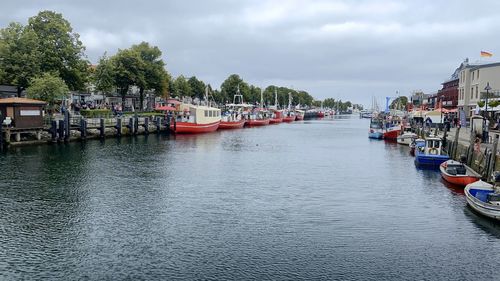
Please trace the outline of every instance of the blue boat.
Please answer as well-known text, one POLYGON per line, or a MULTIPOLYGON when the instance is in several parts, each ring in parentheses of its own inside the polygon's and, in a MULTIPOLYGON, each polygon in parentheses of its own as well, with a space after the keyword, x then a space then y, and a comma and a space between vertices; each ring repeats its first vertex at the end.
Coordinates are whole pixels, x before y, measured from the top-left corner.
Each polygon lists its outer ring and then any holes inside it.
POLYGON ((496 220, 500 220, 500 194, 497 186, 479 180, 466 186, 464 192, 466 196, 466 200, 468 205, 473 209, 479 213, 485 216, 496 220))
POLYGON ((415 150, 415 165, 419 167, 435 168, 439 168, 440 164, 448 160, 449 160, 449 156, 443 153, 442 148, 442 139, 435 137, 428 137, 425 141, 425 146, 417 146, 415 150))
POLYGON ((378 119, 371 118, 370 123, 370 128, 369 132, 368 137, 372 139, 382 139, 383 137, 383 125, 382 120, 378 119))

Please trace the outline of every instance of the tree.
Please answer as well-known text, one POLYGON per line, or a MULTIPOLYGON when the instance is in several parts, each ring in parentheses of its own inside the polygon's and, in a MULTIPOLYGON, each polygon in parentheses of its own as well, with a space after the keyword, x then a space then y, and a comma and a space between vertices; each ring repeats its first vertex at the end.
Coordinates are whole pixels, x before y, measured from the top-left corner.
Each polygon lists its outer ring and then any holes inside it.
POLYGON ((26 89, 29 85, 31 80, 35 77, 41 74, 40 66, 41 60, 41 54, 38 48, 38 37, 36 33, 30 29, 24 27, 18 23, 10 23, 8 27, 0 30, 0 84, 17 85, 17 95, 20 96, 22 91, 26 89))
POLYGON ((166 72, 164 68, 165 64, 161 57, 162 53, 160 49, 156 46, 151 46, 146 42, 141 42, 140 44, 131 46, 131 50, 138 52, 143 62, 142 66, 144 67, 142 70, 144 79, 140 80, 137 85, 139 87, 140 99, 140 106, 141 110, 143 109, 144 93, 145 90, 155 90, 157 95, 161 95, 164 91, 165 81, 166 72))
POLYGON ((142 59, 139 53, 130 49, 125 49, 123 50, 119 50, 117 54, 111 58, 112 63, 114 70, 114 82, 122 98, 122 103, 124 106, 126 95, 130 87, 134 85, 145 85, 144 70, 144 64, 142 59))
POLYGON ((401 109, 406 108, 406 106, 408 102, 408 98, 405 96, 399 96, 391 102, 390 107, 392 109, 401 109))
POLYGON ((102 57, 101 57, 93 75, 93 81, 97 91, 103 92, 105 93, 113 91, 115 87, 115 71, 113 63, 110 58, 107 57, 106 52, 102 57))
POLYGON ((181 75, 177 77, 174 82, 174 92, 177 96, 181 97, 183 96, 187 96, 191 97, 192 95, 192 90, 189 83, 188 82, 183 75, 181 75))
POLYGON ((188 83, 191 89, 191 93, 193 98, 196 97, 196 98, 203 99, 205 94, 205 90, 206 86, 204 82, 200 80, 199 80, 194 76, 190 78, 189 77, 188 83))
POLYGON ((85 48, 79 38, 79 34, 74 32, 69 22, 61 14, 50 11, 41 11, 35 16, 28 19, 28 28, 38 36, 38 49, 41 54, 40 66, 41 72, 59 73, 60 77, 64 80, 71 90, 75 90, 84 89, 85 84, 88 80, 89 72, 89 62, 84 59, 84 52, 85 48))
POLYGON ((47 102, 48 104, 47 108, 50 110, 54 109, 56 102, 66 98, 69 92, 69 89, 63 80, 57 75, 52 74, 48 73, 44 73, 42 76, 38 77, 32 79, 31 84, 27 89, 27 96, 31 98, 42 100, 47 102))
POLYGON ((236 74, 231 74, 221 85, 221 91, 220 98, 221 98, 220 102, 226 102, 232 100, 235 94, 237 94, 239 87, 239 91, 243 96, 245 102, 255 102, 254 93, 251 93, 249 85, 245 82, 243 80, 240 76, 236 74))

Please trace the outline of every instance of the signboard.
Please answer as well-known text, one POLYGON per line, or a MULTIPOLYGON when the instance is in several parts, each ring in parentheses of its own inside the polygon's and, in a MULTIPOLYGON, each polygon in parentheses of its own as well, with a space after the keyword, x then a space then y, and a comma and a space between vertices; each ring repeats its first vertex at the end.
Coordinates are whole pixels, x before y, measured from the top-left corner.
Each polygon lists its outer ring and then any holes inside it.
POLYGON ((459 110, 460 123, 461 127, 466 127, 467 123, 466 122, 466 115, 464 110, 462 109, 463 110, 459 110))
POLYGON ((20 110, 20 116, 40 116, 40 110, 20 110))

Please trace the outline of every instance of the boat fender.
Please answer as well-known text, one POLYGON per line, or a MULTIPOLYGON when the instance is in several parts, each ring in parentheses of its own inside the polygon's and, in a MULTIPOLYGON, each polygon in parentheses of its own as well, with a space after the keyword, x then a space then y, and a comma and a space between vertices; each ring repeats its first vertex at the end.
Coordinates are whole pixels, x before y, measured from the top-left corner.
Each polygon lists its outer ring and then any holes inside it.
POLYGON ((435 148, 431 148, 429 151, 429 153, 433 155, 437 155, 438 150, 435 148))

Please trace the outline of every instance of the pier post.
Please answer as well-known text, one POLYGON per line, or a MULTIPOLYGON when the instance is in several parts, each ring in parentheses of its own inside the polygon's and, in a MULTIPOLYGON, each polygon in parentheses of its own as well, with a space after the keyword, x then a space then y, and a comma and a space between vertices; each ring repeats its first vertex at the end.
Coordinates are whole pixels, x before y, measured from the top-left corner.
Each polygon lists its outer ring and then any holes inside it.
POLYGON ((160 121, 160 117, 158 116, 156 116, 155 120, 157 133, 159 133, 161 128, 160 121))
POLYGON ((149 134, 149 117, 145 118, 144 122, 145 134, 149 134))
POLYGON ((488 171, 487 178, 495 171, 496 166, 496 162, 497 150, 499 139, 499 135, 495 133, 495 137, 493 143, 491 156, 489 163, 490 163, 488 171))
POLYGON ((59 120, 58 133, 58 141, 64 141, 65 127, 64 129, 65 125, 65 121, 63 120, 59 120))
POLYGON ((467 165, 470 166, 471 166, 473 156, 474 148, 475 136, 473 132, 471 130, 470 135, 470 141, 467 153, 467 165))
POLYGON ((87 139, 86 138, 87 123, 86 120, 84 118, 81 118, 80 121, 80 131, 81 139, 83 140, 87 139))
POLYGON ((457 127, 455 133, 453 149, 453 153, 452 158, 457 159, 458 145, 460 129, 460 127, 457 127))
POLYGON ((117 122, 115 127, 117 131, 117 136, 121 136, 122 130, 122 122, 121 118, 117 118, 117 122))
POLYGON ((56 120, 52 120, 51 123, 50 134, 51 132, 51 140, 52 142, 56 142, 57 140, 57 122, 56 120))
POLYGON ((100 118, 100 124, 99 131, 100 137, 101 139, 105 137, 105 127, 104 118, 100 118))
POLYGON ((65 130, 64 142, 68 142, 70 137, 70 125, 71 127, 70 120, 70 115, 68 110, 66 110, 64 114, 65 130))
POLYGON ((138 116, 135 116, 134 121, 134 134, 138 134, 139 124, 139 120, 138 116))
POLYGON ((131 118, 129 118, 129 122, 128 125, 125 126, 129 129, 129 133, 132 135, 134 135, 134 120, 131 116, 131 118))
POLYGON ((3 128, 3 120, 4 119, 0 118, 0 151, 3 150, 4 145, 3 128))

